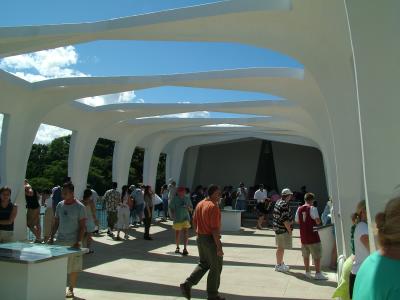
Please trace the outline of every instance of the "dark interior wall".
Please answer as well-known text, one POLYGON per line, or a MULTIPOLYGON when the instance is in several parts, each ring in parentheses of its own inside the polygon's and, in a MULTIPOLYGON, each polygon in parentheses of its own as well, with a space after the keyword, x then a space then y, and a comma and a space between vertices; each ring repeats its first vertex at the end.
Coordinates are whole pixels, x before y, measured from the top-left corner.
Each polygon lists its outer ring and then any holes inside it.
MULTIPOLYGON (((279 193, 282 188, 288 187, 294 191, 300 191, 301 186, 306 185, 308 190, 316 194, 320 211, 324 208, 328 195, 323 161, 321 152, 315 148, 285 143, 256 140, 243 140, 230 143, 225 143, 201 146, 199 150, 193 184, 193 187, 199 184, 204 185, 215 183, 221 186, 230 185, 237 186, 241 180, 248 186, 252 186, 262 182, 273 188, 276 181, 276 189, 279 193)), ((185 155, 183 169, 187 168, 186 164, 191 164, 194 160, 188 160, 185 155)), ((183 171, 182 176, 188 176, 183 171)))
POLYGON ((252 186, 255 182, 262 141, 260 140, 251 140, 249 141, 244 141, 229 143, 210 145, 200 147, 194 180, 194 186, 201 184, 202 185, 208 185, 211 183, 217 184, 221 186, 232 185, 237 186, 242 180, 246 186, 252 186))
POLYGON ((299 191, 301 186, 306 185, 309 192, 313 192, 316 196, 319 206, 319 210, 323 209, 327 200, 328 196, 323 160, 321 152, 315 148, 276 142, 272 142, 272 147, 278 188, 281 189, 288 187, 294 191, 299 191))

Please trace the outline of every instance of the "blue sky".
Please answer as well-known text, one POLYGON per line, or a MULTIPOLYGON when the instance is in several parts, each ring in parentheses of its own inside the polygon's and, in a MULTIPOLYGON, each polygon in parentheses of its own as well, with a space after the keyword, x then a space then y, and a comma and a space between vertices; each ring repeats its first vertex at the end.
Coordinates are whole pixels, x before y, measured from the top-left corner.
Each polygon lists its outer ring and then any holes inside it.
MULTIPOLYGON (((48 78, 81 76, 151 75, 228 69, 250 67, 303 67, 298 62, 291 58, 273 51, 240 44, 224 43, 145 41, 97 41, 89 43, 70 46, 6 59, 0 62, 0 67, 30 81, 42 80, 48 78)), ((120 0, 116 1, 102 0, 73 0, 65 1, 35 0, 3 0, 0 12, 0 27, 13 26, 70 23, 93 21, 147 13, 162 10, 214 2, 209 0, 120 0)), ((84 102, 91 105, 99 105, 118 102, 204 102, 255 100, 274 100, 278 97, 266 94, 232 91, 166 87, 128 92, 119 95, 115 95, 85 99, 84 102)), ((54 138, 50 135, 46 140, 38 140, 35 142, 47 142, 54 138)), ((49 129, 45 132, 49 136, 49 129)))

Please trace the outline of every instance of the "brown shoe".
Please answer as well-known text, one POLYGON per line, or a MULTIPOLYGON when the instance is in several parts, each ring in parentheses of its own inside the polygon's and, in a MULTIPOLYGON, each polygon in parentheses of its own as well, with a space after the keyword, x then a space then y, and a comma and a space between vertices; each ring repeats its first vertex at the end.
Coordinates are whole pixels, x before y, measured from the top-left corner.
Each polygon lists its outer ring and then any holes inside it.
POLYGON ((181 285, 180 283, 180 287, 182 294, 186 299, 190 300, 191 298, 191 287, 186 283, 182 283, 181 285))

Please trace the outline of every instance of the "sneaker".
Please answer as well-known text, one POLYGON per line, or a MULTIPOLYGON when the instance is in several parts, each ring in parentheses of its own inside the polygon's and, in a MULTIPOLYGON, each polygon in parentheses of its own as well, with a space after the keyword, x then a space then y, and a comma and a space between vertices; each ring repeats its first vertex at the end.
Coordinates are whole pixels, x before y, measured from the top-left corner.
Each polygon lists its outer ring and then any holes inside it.
POLYGON ((314 279, 317 280, 328 280, 328 279, 324 274, 323 276, 322 272, 318 272, 317 274, 316 272, 314 279))
POLYGON ((288 272, 290 269, 291 268, 287 265, 285 265, 284 261, 282 264, 283 269, 284 267, 285 272, 288 272))
POLYGON ((66 293, 66 298, 74 298, 74 293, 72 289, 68 288, 67 292, 66 293))
POLYGON ((180 254, 180 249, 178 246, 175 251, 176 254, 180 254))
POLYGON ((305 277, 308 279, 312 279, 312 277, 311 272, 305 272, 305 277))
POLYGON ((188 252, 186 248, 185 247, 182 253, 183 256, 188 256, 189 253, 188 252))
POLYGON ((144 237, 145 240, 153 240, 153 238, 149 236, 148 237, 144 237))
POLYGON ((289 267, 287 266, 283 263, 280 265, 276 265, 275 267, 275 271, 279 272, 283 272, 284 273, 289 271, 289 267))
POLYGON ((180 284, 180 286, 181 292, 183 296, 184 297, 189 300, 191 299, 191 288, 187 283, 184 283, 180 284))

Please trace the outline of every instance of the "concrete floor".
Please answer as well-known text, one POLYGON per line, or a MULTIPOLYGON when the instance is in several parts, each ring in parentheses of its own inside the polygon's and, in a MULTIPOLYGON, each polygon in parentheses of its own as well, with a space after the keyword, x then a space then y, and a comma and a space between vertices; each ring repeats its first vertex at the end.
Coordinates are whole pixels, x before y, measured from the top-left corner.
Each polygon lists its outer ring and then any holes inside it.
MULTIPOLYGON (((174 253, 175 248, 173 234, 170 223, 158 223, 151 228, 154 241, 146 241, 142 239, 143 228, 131 229, 129 241, 115 241, 105 235, 95 238, 94 247, 95 253, 84 256, 84 271, 79 275, 78 286, 75 292, 77 299, 117 300, 128 299, 182 299, 178 286, 190 273, 194 268, 198 260, 195 238, 190 238, 189 251, 191 256, 183 257, 174 253)), ((330 281, 321 282, 304 279, 298 232, 294 233, 294 249, 286 252, 284 262, 292 267, 289 274, 274 272, 275 259, 274 232, 269 230, 257 230, 251 227, 245 227, 241 232, 223 234, 223 240, 225 256, 220 291, 228 300, 295 299, 330 299, 336 284, 336 274, 327 272, 330 281)), ((206 299, 205 287, 206 277, 193 290, 193 299, 206 299)))

